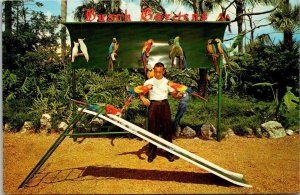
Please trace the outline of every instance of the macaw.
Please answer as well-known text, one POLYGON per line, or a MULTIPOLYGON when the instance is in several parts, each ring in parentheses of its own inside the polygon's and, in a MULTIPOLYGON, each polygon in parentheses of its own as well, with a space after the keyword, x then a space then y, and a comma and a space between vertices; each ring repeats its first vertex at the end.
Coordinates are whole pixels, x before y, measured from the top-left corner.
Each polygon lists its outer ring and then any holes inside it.
POLYGON ((150 91, 151 88, 152 90, 152 85, 150 84, 148 85, 142 86, 138 86, 133 88, 134 93, 139 94, 144 94, 144 95, 150 91))
POLYGON ((92 103, 94 104, 89 104, 87 107, 88 110, 94 111, 101 114, 106 114, 105 108, 105 104, 102 104, 98 103, 100 104, 92 103))
POLYGON ((197 93, 195 92, 190 88, 184 85, 172 82, 173 81, 169 81, 168 84, 168 85, 174 89, 178 92, 184 93, 185 92, 190 94, 201 99, 205 101, 207 101, 207 99, 201 96, 197 93))
POLYGON ((109 47, 108 57, 109 61, 108 64, 108 68, 112 70, 113 68, 114 63, 116 59, 115 58, 117 55, 117 51, 119 47, 119 43, 118 43, 116 38, 113 38, 112 42, 109 47))
POLYGON ((217 39, 214 39, 214 43, 216 44, 216 47, 218 51, 218 53, 223 54, 226 62, 228 65, 228 57, 229 57, 227 49, 224 43, 222 43, 222 42, 219 38, 215 38, 217 39))
POLYGON ((130 96, 124 104, 121 110, 120 109, 121 113, 122 113, 125 108, 129 105, 136 94, 142 94, 144 95, 149 92, 150 89, 152 89, 152 85, 148 84, 150 85, 143 86, 139 86, 132 88, 134 87, 129 88, 128 90, 130 94, 130 96))
POLYGON ((172 61, 171 65, 172 65, 173 68, 174 66, 174 59, 177 57, 179 57, 179 62, 180 60, 179 67, 181 69, 183 69, 183 66, 186 65, 186 60, 183 49, 182 48, 180 45, 179 41, 180 37, 178 36, 174 39, 173 43, 169 56, 170 57, 172 61))
MULTIPOLYGON (((230 21, 230 17, 228 13, 227 15, 225 10, 224 12, 221 12, 218 16, 216 20, 217 21, 230 21)), ((232 33, 230 24, 228 24, 228 29, 230 33, 232 33)))
POLYGON ((217 59, 217 49, 215 45, 213 44, 213 40, 211 39, 208 40, 207 49, 208 52, 212 57, 213 64, 215 68, 217 74, 219 75, 220 71, 217 59))
POLYGON ((180 124, 180 121, 182 117, 186 111, 187 106, 189 98, 189 96, 187 92, 185 92, 184 91, 183 96, 180 100, 177 108, 177 112, 175 118, 173 132, 175 134, 179 124, 180 124))
POLYGON ((149 79, 154 77, 154 70, 149 64, 147 67, 147 78, 149 79))
POLYGON ((119 117, 122 113, 122 111, 121 110, 116 108, 112 105, 103 103, 90 103, 82 102, 77 100, 71 99, 73 101, 78 104, 83 105, 87 105, 86 108, 87 109, 96 112, 100 114, 108 114, 119 115, 119 117))
POLYGON ((148 63, 147 58, 149 57, 151 48, 154 43, 153 39, 151 39, 147 40, 144 44, 144 45, 142 49, 141 58, 144 68, 145 75, 147 72, 147 65, 148 63))
MULTIPOLYGON (((184 58, 184 62, 183 60, 184 64, 183 62, 184 66, 184 69, 188 69, 188 65, 186 60, 186 56, 184 48, 183 49, 182 45, 180 45, 182 49, 184 58)), ((169 45, 172 46, 173 46, 174 42, 174 39, 170 39, 168 42, 169 45)))
POLYGON ((114 107, 113 105, 108 104, 105 106, 105 110, 107 114, 111 114, 119 116, 121 116, 122 112, 121 110, 114 107))
POLYGON ((70 100, 75 102, 76 104, 83 105, 88 105, 85 107, 89 110, 97 112, 97 113, 106 114, 105 108, 105 104, 103 103, 88 103, 72 99, 70 99, 70 100))

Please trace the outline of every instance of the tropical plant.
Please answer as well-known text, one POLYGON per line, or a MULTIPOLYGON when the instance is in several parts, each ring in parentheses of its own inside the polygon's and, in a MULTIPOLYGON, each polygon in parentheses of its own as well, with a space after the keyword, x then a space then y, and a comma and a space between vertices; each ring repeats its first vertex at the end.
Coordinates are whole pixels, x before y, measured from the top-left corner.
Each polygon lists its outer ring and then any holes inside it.
POLYGON ((88 9, 94 9, 95 13, 95 15, 104 14, 121 14, 124 12, 120 9, 121 3, 121 1, 119 0, 113 0, 109 1, 105 0, 100 0, 96 2, 97 1, 91 0, 84 0, 83 5, 77 7, 74 13, 74 19, 77 21, 81 21, 81 22, 85 20, 86 14, 88 9))
POLYGON ((289 0, 283 0, 278 7, 275 12, 271 13, 269 17, 268 18, 272 23, 272 27, 277 30, 284 33, 283 42, 283 44, 285 48, 290 49, 292 50, 294 46, 293 36, 296 31, 299 30, 300 25, 299 22, 299 16, 300 6, 298 5, 292 6, 289 2, 289 0))

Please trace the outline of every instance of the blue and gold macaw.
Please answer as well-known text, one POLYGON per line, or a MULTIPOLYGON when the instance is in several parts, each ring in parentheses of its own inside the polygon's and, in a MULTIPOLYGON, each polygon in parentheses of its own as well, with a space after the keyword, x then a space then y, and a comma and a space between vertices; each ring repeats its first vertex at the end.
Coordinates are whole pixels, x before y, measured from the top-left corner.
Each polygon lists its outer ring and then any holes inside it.
POLYGON ((108 61, 109 59, 108 65, 108 69, 113 70, 113 66, 116 59, 115 57, 117 56, 117 51, 119 47, 119 43, 118 43, 116 38, 113 38, 112 42, 109 47, 108 56, 108 61))
POLYGON ((220 71, 218 63, 217 50, 215 43, 214 45, 214 41, 213 39, 209 39, 208 41, 207 48, 208 53, 211 55, 213 64, 217 74, 219 75, 220 71))
POLYGON ((178 36, 174 39, 173 43, 169 56, 170 57, 172 62, 171 63, 172 67, 174 67, 174 61, 176 57, 179 57, 179 67, 180 69, 187 68, 187 64, 185 54, 179 42, 180 37, 178 36))
POLYGON ((174 124, 173 133, 176 133, 176 131, 180 123, 180 121, 186 111, 187 106, 189 98, 189 96, 187 92, 185 92, 184 91, 183 96, 180 100, 177 108, 177 112, 175 118, 174 124))
POLYGON ((219 38, 215 38, 217 39, 214 39, 218 53, 223 54, 226 62, 228 65, 228 57, 229 57, 227 49, 224 43, 222 43, 222 42, 219 38))

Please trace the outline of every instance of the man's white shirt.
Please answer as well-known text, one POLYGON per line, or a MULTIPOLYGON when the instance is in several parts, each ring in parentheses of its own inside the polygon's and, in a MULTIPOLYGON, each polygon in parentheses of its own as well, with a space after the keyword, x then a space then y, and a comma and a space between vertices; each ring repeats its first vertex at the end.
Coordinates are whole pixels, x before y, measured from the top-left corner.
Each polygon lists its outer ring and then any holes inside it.
POLYGON ((169 92, 173 92, 175 90, 169 86, 168 83, 169 80, 164 77, 163 78, 159 80, 154 77, 148 80, 144 83, 144 86, 147 85, 151 84, 152 85, 152 89, 149 92, 149 98, 150 100, 154 100, 158 101, 167 99, 168 97, 169 92))

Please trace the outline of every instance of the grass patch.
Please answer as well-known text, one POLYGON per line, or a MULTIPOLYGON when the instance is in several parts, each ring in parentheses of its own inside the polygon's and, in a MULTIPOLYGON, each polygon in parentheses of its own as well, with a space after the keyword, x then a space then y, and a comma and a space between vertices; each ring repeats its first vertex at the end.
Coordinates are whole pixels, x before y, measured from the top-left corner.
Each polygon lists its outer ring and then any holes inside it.
MULTIPOLYGON (((259 102, 253 99, 247 99, 236 97, 231 97, 227 95, 223 95, 222 99, 221 108, 221 129, 223 132, 228 130, 230 128, 237 134, 242 135, 249 134, 247 127, 253 129, 260 127, 261 123, 263 123, 265 117, 261 116, 261 113, 257 111, 259 108, 268 106, 268 103, 264 102, 259 102)), ((191 97, 187 107, 187 110, 181 120, 181 126, 199 127, 206 123, 210 123, 217 127, 218 103, 218 99, 216 95, 212 97, 208 97, 209 101, 207 102, 191 97)), ((177 110, 178 103, 179 102, 170 97, 170 104, 172 112, 172 119, 174 120, 177 110)), ((198 128, 194 130, 200 130, 198 128)))

